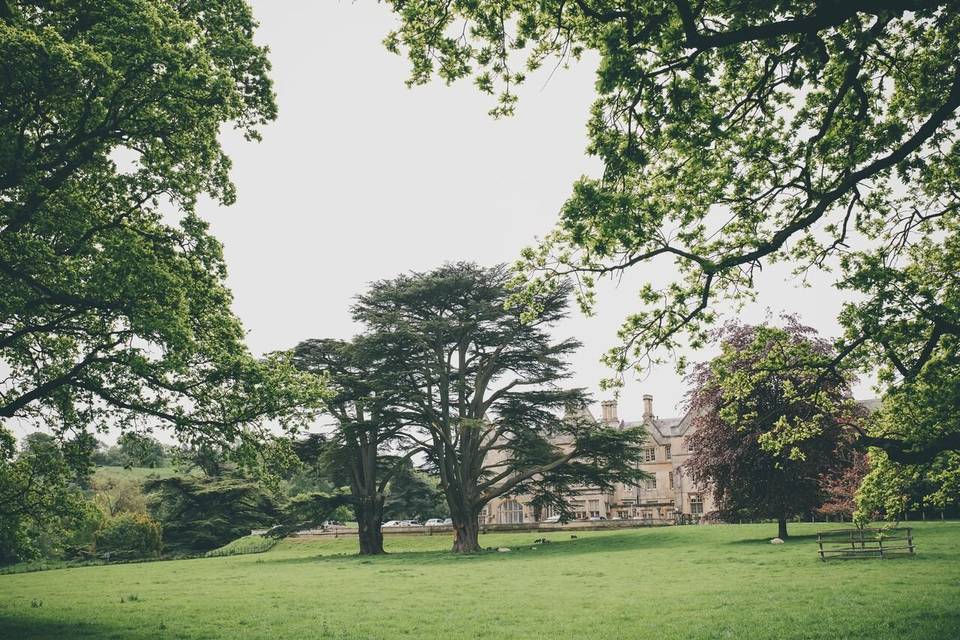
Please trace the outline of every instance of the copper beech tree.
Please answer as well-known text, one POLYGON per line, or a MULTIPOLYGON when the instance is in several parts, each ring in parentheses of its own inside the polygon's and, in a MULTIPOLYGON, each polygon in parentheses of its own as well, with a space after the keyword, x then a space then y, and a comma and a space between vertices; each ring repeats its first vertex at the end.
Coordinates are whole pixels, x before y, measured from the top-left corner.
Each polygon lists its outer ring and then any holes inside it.
POLYGON ((804 362, 813 355, 828 355, 831 345, 817 338, 813 331, 788 318, 785 328, 728 324, 718 336, 721 341, 721 354, 711 361, 695 366, 688 379, 692 386, 689 396, 689 409, 695 417, 687 443, 692 453, 683 468, 696 484, 710 488, 721 515, 732 518, 745 516, 777 519, 779 538, 787 538, 787 520, 796 515, 812 512, 829 499, 828 479, 845 457, 851 439, 849 426, 863 417, 845 382, 809 369, 804 362), (803 433, 786 444, 772 435, 803 433))

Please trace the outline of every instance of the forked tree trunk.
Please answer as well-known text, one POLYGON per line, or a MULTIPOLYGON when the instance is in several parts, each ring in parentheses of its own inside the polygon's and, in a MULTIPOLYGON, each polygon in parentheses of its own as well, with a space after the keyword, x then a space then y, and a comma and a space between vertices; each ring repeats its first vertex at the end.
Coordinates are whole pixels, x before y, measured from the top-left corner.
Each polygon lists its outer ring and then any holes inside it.
POLYGON ((778 520, 778 537, 785 540, 788 536, 787 527, 787 521, 786 516, 780 516, 778 520))
POLYGON ((453 553, 475 553, 481 550, 478 538, 479 534, 478 513, 459 518, 454 518, 454 541, 452 549, 453 553))
POLYGON ((373 497, 365 496, 358 499, 355 505, 354 510, 358 525, 358 534, 360 550, 360 555, 376 555, 385 553, 383 546, 382 521, 384 497, 381 493, 373 497))

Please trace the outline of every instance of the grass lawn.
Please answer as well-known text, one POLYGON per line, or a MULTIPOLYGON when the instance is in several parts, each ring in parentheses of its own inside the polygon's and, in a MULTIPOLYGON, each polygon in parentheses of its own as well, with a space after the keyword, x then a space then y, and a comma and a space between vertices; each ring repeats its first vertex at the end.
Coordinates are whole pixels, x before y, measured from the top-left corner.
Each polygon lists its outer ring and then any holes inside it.
POLYGON ((819 562, 812 533, 826 525, 791 525, 792 538, 784 545, 769 545, 776 525, 695 526, 588 533, 547 535, 554 543, 530 548, 537 534, 487 534, 480 539, 484 545, 512 547, 511 553, 487 553, 469 558, 449 555, 447 536, 387 536, 388 556, 368 560, 354 556, 356 539, 287 541, 262 554, 122 565, 89 567, 0 576, 0 639, 162 638, 296 638, 654 638, 658 639, 755 638, 841 638, 952 639, 960 637, 960 522, 916 524, 917 557, 904 559, 819 562))
POLYGON ((138 467, 126 468, 119 466, 97 466, 94 471, 94 478, 104 480, 110 479, 119 480, 141 480, 152 477, 166 478, 177 474, 176 468, 169 466, 152 468, 138 467))

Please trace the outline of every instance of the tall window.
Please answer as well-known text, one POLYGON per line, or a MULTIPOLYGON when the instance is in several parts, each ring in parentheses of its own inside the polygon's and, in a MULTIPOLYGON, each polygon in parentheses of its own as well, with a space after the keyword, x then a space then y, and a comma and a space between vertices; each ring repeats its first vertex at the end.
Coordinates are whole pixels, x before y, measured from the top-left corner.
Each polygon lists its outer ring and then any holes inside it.
POLYGON ((671 445, 668 444, 664 446, 665 458, 667 460, 671 460, 672 458, 671 445))
POLYGON ((644 488, 648 490, 655 490, 657 487, 657 479, 655 474, 652 477, 645 480, 644 483, 644 488))
POLYGON ((674 472, 670 471, 668 475, 668 480, 669 488, 672 489, 674 488, 674 472))
POLYGON ((507 524, 518 524, 523 522, 523 507, 517 500, 507 500, 501 504, 501 522, 507 524))
POLYGON ((702 497, 698 494, 690 494, 690 500, 691 512, 693 515, 700 516, 703 514, 703 506, 702 497))
POLYGON ((644 462, 654 462, 656 458, 655 453, 656 449, 652 447, 648 447, 643 449, 644 458, 644 462))

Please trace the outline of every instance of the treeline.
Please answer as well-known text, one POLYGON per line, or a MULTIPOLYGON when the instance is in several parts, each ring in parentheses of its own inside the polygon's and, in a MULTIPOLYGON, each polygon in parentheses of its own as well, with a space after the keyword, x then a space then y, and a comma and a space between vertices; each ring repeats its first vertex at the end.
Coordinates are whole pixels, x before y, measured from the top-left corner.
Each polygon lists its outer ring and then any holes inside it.
MULTIPOLYGON (((22 440, 16 461, 34 465, 30 477, 50 489, 62 486, 51 494, 57 515, 42 519, 28 517, 7 519, 0 526, 0 563, 40 560, 124 560, 201 555, 249 534, 254 529, 272 529, 278 537, 298 528, 329 520, 344 521, 352 519, 348 496, 337 491, 336 478, 311 455, 327 441, 321 436, 311 435, 292 442, 293 456, 271 477, 256 476, 231 460, 230 452, 206 447, 168 447, 148 436, 124 437, 113 447, 98 446, 92 460, 136 469, 170 467, 164 475, 116 472, 98 473, 95 466, 55 484, 46 475, 62 449, 52 436, 36 433, 22 440)), ((392 519, 422 519, 447 516, 446 506, 435 484, 409 462, 398 469, 385 491, 385 517, 392 519)))

